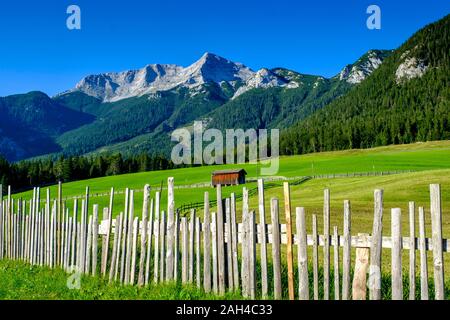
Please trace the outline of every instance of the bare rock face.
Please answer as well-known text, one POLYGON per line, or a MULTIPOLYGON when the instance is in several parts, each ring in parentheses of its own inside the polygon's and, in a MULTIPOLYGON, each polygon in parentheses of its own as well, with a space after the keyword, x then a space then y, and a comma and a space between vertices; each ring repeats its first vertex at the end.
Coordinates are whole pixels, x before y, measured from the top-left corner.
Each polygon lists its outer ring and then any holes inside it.
POLYGON ((396 79, 397 83, 401 83, 418 77, 422 77, 425 73, 427 71, 428 67, 423 60, 418 59, 414 57, 410 57, 405 59, 403 63, 400 64, 396 71, 396 79))
POLYGON ((359 84, 364 80, 375 70, 382 64, 386 55, 386 51, 372 50, 367 53, 367 54, 354 64, 346 66, 339 74, 339 78, 341 81, 345 81, 351 84, 359 84))
POLYGON ((238 81, 246 82, 255 75, 254 71, 240 63, 235 63, 226 59, 210 53, 205 53, 198 61, 187 67, 183 67, 171 64, 156 64, 148 65, 142 69, 127 71, 116 73, 108 73, 97 75, 91 75, 81 80, 72 91, 79 91, 107 102, 119 101, 126 98, 151 94, 162 91, 167 91, 182 86, 189 88, 196 88, 208 82, 217 82, 215 83, 227 82, 233 84, 238 81))

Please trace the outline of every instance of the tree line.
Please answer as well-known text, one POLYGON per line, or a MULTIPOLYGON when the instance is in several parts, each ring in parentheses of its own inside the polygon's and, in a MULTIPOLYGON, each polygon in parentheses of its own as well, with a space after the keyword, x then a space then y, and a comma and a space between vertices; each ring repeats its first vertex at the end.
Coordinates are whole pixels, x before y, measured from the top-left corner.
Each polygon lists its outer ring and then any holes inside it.
POLYGON ((60 181, 65 182, 131 173, 159 170, 165 170, 180 167, 175 165, 169 160, 161 155, 151 156, 147 154, 142 154, 125 158, 119 153, 111 155, 97 155, 89 157, 83 156, 74 156, 68 157, 62 156, 56 159, 50 157, 42 159, 21 161, 16 163, 10 163, 0 155, 0 183, 4 186, 3 191, 6 192, 6 186, 11 185, 13 192, 16 192, 29 189, 36 186, 45 186, 57 183, 60 181))

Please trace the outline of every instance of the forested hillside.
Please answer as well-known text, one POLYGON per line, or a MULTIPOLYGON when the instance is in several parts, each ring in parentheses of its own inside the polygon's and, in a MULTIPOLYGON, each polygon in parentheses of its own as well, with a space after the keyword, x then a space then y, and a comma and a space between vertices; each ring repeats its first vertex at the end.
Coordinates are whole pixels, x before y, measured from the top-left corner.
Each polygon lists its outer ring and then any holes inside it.
POLYGON ((376 146, 433 140, 450 139, 450 27, 450 15, 445 18, 424 28, 418 32, 397 50, 368 78, 345 95, 291 128, 282 135, 281 149, 284 154, 293 154, 356 148, 367 148, 376 146))

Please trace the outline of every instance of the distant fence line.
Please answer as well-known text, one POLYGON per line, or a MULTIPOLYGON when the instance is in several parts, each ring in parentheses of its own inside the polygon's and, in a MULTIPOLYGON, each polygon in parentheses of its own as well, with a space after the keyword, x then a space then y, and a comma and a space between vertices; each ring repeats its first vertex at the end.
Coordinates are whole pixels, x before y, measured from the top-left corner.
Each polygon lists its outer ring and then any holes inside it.
MULTIPOLYGON (((295 180, 299 181, 305 179, 330 179, 352 177, 379 176, 383 176, 397 174, 418 172, 414 170, 396 170, 394 171, 382 171, 362 172, 348 173, 326 174, 286 177, 282 176, 270 177, 263 177, 264 181, 270 182, 285 181, 291 181, 295 180)), ((191 189, 212 187, 211 182, 202 182, 186 185, 175 185, 173 189, 191 189)), ((97 192, 89 194, 91 198, 98 197, 105 197, 110 196, 111 192, 97 192)), ((83 195, 68 196, 62 198, 63 201, 81 199, 85 197, 84 193, 83 195)), ((151 187, 156 190, 167 190, 167 186, 154 186, 151 187)), ((125 190, 113 190, 115 195, 121 195, 125 194, 125 190)), ((257 182, 259 178, 249 177, 245 182, 257 182)), ((143 193, 145 189, 134 189, 135 193, 143 193)), ((45 202, 45 199, 41 199, 40 202, 45 202)), ((51 200, 56 200, 56 198, 52 198, 51 200)))
POLYGON ((34 189, 33 200, 29 203, 13 198, 10 192, 6 198, 0 200, 0 259, 12 259, 25 261, 31 264, 63 268, 69 272, 74 269, 85 274, 99 275, 124 284, 144 286, 152 282, 178 281, 196 284, 198 288, 221 295, 228 291, 240 291, 245 298, 283 298, 282 275, 287 276, 288 299, 319 299, 319 286, 323 286, 323 300, 332 298, 330 283, 334 283, 334 299, 366 299, 368 283, 369 299, 378 300, 382 298, 381 271, 382 249, 391 249, 391 287, 392 299, 401 300, 404 296, 402 258, 403 249, 409 251, 409 292, 409 299, 415 299, 415 293, 420 292, 420 299, 429 300, 427 251, 431 251, 433 256, 434 299, 444 299, 444 265, 443 254, 450 252, 449 241, 442 236, 442 209, 440 185, 430 185, 430 211, 432 237, 427 239, 425 231, 425 210, 422 206, 417 209, 414 202, 409 202, 409 235, 404 238, 401 232, 401 209, 390 209, 391 225, 390 236, 383 236, 382 220, 384 215, 383 190, 374 190, 374 217, 372 234, 351 235, 351 201, 344 201, 342 235, 335 224, 331 229, 330 214, 330 190, 324 190, 322 235, 318 233, 318 217, 312 214, 312 235, 306 232, 306 210, 301 207, 291 209, 290 182, 283 182, 284 203, 281 214, 278 198, 271 198, 269 209, 265 207, 265 188, 263 180, 259 180, 256 194, 258 201, 257 211, 249 207, 250 190, 244 187, 242 195, 242 218, 239 222, 236 215, 236 195, 223 199, 221 185, 216 188, 218 202, 216 212, 210 212, 209 192, 204 193, 203 220, 193 208, 189 218, 181 216, 175 209, 175 190, 173 178, 169 178, 167 207, 163 210, 158 190, 152 199, 149 185, 145 186, 141 220, 136 214, 133 190, 126 189, 124 211, 114 207, 114 193, 111 193, 109 206, 103 209, 101 219, 99 206, 94 204, 90 213, 90 197, 88 189, 79 209, 76 203, 72 213, 63 207, 61 184, 58 200, 52 201, 48 190, 45 204, 41 209, 39 189, 34 189), (319 247, 323 248, 323 278, 319 282, 319 247), (420 288, 416 288, 416 251, 419 251, 420 288), (353 279, 351 279, 352 248, 356 250, 353 279), (312 262, 313 276, 309 275, 308 261, 312 262), (294 268, 297 268, 298 281, 294 281, 294 268), (308 256, 307 246, 312 247, 312 257, 308 256), (416 219, 419 225, 419 234, 416 238, 416 219), (284 216, 285 223, 280 225, 280 214, 284 216), (270 223, 266 222, 266 216, 270 211, 270 223), (334 270, 334 278, 330 278, 330 269, 334 270), (287 265, 287 269, 282 268, 282 259, 287 265), (294 248, 298 255, 294 264, 294 248), (339 253, 339 247, 343 248, 342 259, 339 253), (266 244, 272 245, 270 253, 266 244), (366 279, 369 270, 370 278, 366 279))

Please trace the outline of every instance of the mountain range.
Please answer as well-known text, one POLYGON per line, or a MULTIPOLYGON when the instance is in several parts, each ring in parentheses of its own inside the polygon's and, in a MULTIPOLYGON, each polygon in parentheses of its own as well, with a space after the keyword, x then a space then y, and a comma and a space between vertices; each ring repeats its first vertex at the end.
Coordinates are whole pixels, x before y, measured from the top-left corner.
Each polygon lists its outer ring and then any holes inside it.
MULTIPOLYGON (((221 129, 232 128, 279 128, 286 132, 284 148, 300 151, 315 151, 329 148, 315 143, 312 149, 311 144, 314 139, 319 141, 327 124, 332 122, 336 125, 358 117, 361 124, 368 121, 360 115, 378 114, 376 110, 379 99, 392 96, 393 92, 402 94, 410 84, 418 82, 433 94, 432 82, 426 78, 443 74, 443 85, 448 84, 448 31, 449 15, 438 22, 421 30, 397 50, 370 50, 355 62, 346 66, 335 77, 327 78, 317 75, 309 75, 283 68, 253 70, 243 64, 234 62, 211 53, 206 53, 197 61, 186 67, 169 64, 150 64, 138 70, 90 75, 84 78, 73 88, 53 97, 37 92, 0 98, 0 154, 13 161, 49 154, 80 155, 103 152, 120 152, 125 155, 143 152, 168 155, 171 149, 170 134, 176 128, 191 125, 194 120, 203 120, 208 126, 221 129), (295 141, 298 137, 306 147, 299 148, 295 141), (364 96, 361 92, 369 92, 378 98, 364 96), (350 117, 343 120, 342 115, 350 117)), ((430 100, 440 97, 440 103, 448 108, 448 95, 443 95, 438 86, 430 100)), ((354 137, 345 147, 364 147, 375 143, 370 139, 359 145, 354 137)), ((329 134, 334 135, 332 127, 329 134)), ((384 143, 379 138, 377 143, 384 143)))

